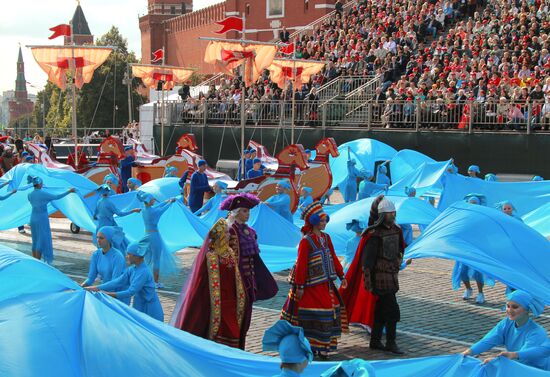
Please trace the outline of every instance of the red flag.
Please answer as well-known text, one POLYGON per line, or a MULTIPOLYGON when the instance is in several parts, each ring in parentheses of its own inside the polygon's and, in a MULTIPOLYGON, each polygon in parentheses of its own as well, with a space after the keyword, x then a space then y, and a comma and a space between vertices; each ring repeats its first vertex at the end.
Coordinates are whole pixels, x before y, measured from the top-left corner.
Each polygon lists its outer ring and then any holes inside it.
POLYGON ((50 40, 56 38, 60 36, 71 36, 71 26, 67 24, 61 24, 56 26, 48 29, 54 33, 49 37, 50 40))
POLYGON ((291 44, 281 44, 280 47, 279 51, 283 54, 288 55, 290 55, 294 53, 295 47, 294 43, 289 43, 291 44))
POLYGON ((222 61, 226 63, 229 63, 243 59, 252 59, 254 58, 254 54, 252 51, 248 52, 238 51, 233 51, 222 49, 221 54, 222 61))
POLYGON ((217 31, 214 32, 218 34, 223 34, 229 31, 234 30, 242 32, 243 30, 243 19, 235 16, 230 16, 232 17, 228 17, 221 21, 217 21, 216 23, 223 26, 221 30, 217 31))
POLYGON ((150 61, 153 63, 155 63, 159 61, 162 61, 164 57, 164 51, 163 49, 159 49, 152 53, 153 57, 154 58, 150 61))

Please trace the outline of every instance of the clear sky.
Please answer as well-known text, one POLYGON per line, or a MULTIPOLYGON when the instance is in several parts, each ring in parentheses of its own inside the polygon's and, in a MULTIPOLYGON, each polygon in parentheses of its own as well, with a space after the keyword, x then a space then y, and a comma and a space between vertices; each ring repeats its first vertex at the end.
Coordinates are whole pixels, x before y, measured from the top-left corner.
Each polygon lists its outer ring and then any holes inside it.
MULTIPOLYGON (((24 45, 49 44, 62 44, 62 36, 53 41, 47 40, 51 33, 48 28, 64 23, 68 23, 72 17, 77 4, 76 0, 3 0, 0 15, 0 45, 3 51, 0 63, 0 92, 15 89, 16 65, 19 43, 23 46, 23 56, 27 81, 33 85, 26 85, 29 93, 35 93, 44 87, 47 77, 35 62, 29 49, 24 45)), ((140 58, 140 32, 138 22, 138 16, 145 14, 147 9, 147 0, 82 0, 80 2, 92 33, 95 37, 99 37, 109 30, 113 24, 117 26, 124 37, 128 39, 129 49, 135 53, 140 58)), ((194 0, 194 11, 222 1, 220 0, 194 0)))

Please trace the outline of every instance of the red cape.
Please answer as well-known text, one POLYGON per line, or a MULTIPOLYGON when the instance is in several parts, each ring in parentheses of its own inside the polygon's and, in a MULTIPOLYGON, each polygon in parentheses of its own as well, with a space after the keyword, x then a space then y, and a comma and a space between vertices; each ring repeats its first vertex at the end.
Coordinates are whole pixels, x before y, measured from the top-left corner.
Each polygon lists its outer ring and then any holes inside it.
POLYGON ((361 261, 361 255, 365 245, 372 235, 368 233, 362 236, 353 260, 347 272, 345 277, 348 283, 347 289, 340 288, 339 291, 345 305, 348 315, 349 323, 359 323, 368 326, 372 328, 374 321, 374 317, 375 305, 378 297, 364 288, 363 275, 361 261))

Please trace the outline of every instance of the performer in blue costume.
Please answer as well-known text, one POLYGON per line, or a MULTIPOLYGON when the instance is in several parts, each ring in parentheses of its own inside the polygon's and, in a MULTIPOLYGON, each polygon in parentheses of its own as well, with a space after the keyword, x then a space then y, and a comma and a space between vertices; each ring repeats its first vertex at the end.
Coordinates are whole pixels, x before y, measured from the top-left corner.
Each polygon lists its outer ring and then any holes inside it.
POLYGON ((239 181, 245 179, 247 170, 244 171, 244 176, 243 173, 243 163, 245 167, 246 170, 246 161, 250 159, 250 152, 247 148, 243 151, 243 155, 239 161, 237 175, 237 180, 239 181))
MULTIPOLYGON (((485 301, 483 290, 486 278, 483 274, 460 262, 456 262, 452 274, 453 289, 460 289, 460 282, 462 282, 466 288, 463 297, 464 300, 468 300, 472 297, 473 291, 470 282, 471 280, 475 280, 478 288, 478 294, 475 300, 477 304, 483 304, 485 301)), ((464 198, 468 203, 476 205, 485 205, 486 200, 484 196, 480 194, 469 194, 464 198)), ((491 280, 489 284, 493 284, 491 280)))
MULTIPOLYGON (((517 358, 519 362, 536 368, 547 369, 550 364, 550 360, 548 357, 533 357, 535 353, 533 348, 543 346, 548 340, 545 329, 536 323, 530 318, 529 313, 536 317, 540 315, 544 309, 544 304, 531 296, 529 293, 521 290, 516 290, 508 296, 506 308, 506 313, 507 317, 502 320, 488 333, 479 341, 463 352, 463 355, 478 355, 491 349, 498 346, 504 346, 508 352, 513 352, 517 354, 517 358), (529 351, 526 358, 522 351, 529 351)), ((544 349, 539 347, 539 353, 544 356, 544 349)))
POLYGON ((514 206, 510 201, 506 200, 496 204, 495 207, 504 213, 522 222, 523 222, 522 218, 516 215, 516 209, 514 206))
POLYGON ((127 181, 127 185, 128 191, 136 191, 142 184, 142 183, 139 179, 135 178, 129 178, 127 181))
POLYGON ((344 182, 344 190, 343 195, 345 203, 353 202, 357 200, 357 178, 361 176, 361 172, 355 167, 356 163, 355 159, 349 159, 347 162, 347 173, 348 173, 344 182))
POLYGON ((532 180, 533 181, 544 181, 544 178, 540 176, 537 175, 533 177, 532 180))
POLYGON ((391 185, 391 181, 389 177, 387 175, 387 169, 386 165, 387 161, 378 167, 378 171, 376 179, 376 183, 378 184, 385 185, 389 187, 391 185))
POLYGON ((298 206, 298 208, 301 212, 307 207, 311 204, 313 203, 313 197, 311 196, 312 190, 312 188, 305 186, 301 189, 300 195, 301 194, 298 206))
MULTIPOLYGON (((122 211, 118 210, 110 198, 112 191, 111 186, 104 184, 95 189, 101 197, 97 202, 93 217, 96 222, 96 229, 99 229, 105 226, 119 226, 114 219, 114 215, 122 217, 142 211, 138 208, 127 211, 122 211)), ((123 237, 122 243, 116 243, 115 247, 124 253, 128 243, 123 237)), ((93 241, 98 247, 96 240, 96 233, 93 237, 93 241)))
POLYGON ((264 174, 264 172, 262 168, 262 164, 260 159, 256 158, 253 161, 252 169, 248 170, 247 173, 247 179, 251 179, 254 178, 265 175, 264 174))
POLYGON ((144 250, 136 244, 133 243, 128 246, 127 253, 127 258, 130 265, 121 276, 109 282, 96 286, 86 287, 87 290, 94 291, 100 290, 112 297, 123 300, 134 297, 133 303, 133 307, 137 310, 146 314, 153 318, 163 322, 164 320, 164 313, 159 299, 155 289, 155 285, 151 272, 144 262, 144 250))
POLYGON ((174 257, 166 248, 158 229, 159 220, 162 215, 176 199, 172 198, 158 205, 153 207, 156 200, 152 195, 143 191, 139 191, 137 195, 137 199, 145 204, 142 213, 146 235, 139 241, 139 246, 143 251, 143 256, 145 256, 147 264, 152 266, 153 274, 157 288, 164 288, 163 284, 158 282, 161 267, 166 272, 170 273, 176 270, 174 257))
POLYGON ((314 161, 311 158, 311 151, 310 149, 306 149, 305 151, 305 155, 308 162, 309 163, 314 161))
POLYGON ((74 187, 65 192, 57 195, 51 193, 43 188, 43 180, 39 177, 27 176, 28 182, 33 184, 34 190, 27 196, 32 208, 30 220, 30 224, 32 239, 32 254, 34 258, 39 259, 43 258, 46 263, 51 264, 53 261, 53 248, 50 224, 49 222, 48 205, 51 201, 60 199, 71 193, 75 192, 74 187))
POLYGON ((130 179, 132 175, 132 168, 135 164, 136 157, 135 156, 135 152, 131 146, 127 146, 124 148, 126 157, 120 161, 120 174, 122 182, 122 192, 128 192, 128 188, 127 183, 128 179, 130 179))
POLYGON ((361 235, 365 227, 359 220, 353 219, 351 222, 346 224, 346 229, 355 233, 355 235, 347 241, 345 254, 344 257, 344 261, 343 266, 346 271, 351 264, 354 258, 361 239, 361 235))
POLYGON ((472 178, 481 178, 477 175, 481 174, 479 166, 475 165, 470 165, 468 169, 468 176, 472 178))
POLYGON ((191 177, 190 188, 188 200, 188 204, 190 209, 193 213, 199 210, 203 206, 204 198, 204 193, 212 191, 209 185, 208 178, 205 172, 207 165, 205 160, 200 160, 197 164, 198 170, 193 173, 191 177))
POLYGON ((179 178, 177 174, 178 173, 178 169, 176 167, 167 165, 165 168, 164 178, 170 177, 179 178))
MULTIPOLYGON (((119 244, 124 240, 125 236, 122 228, 113 226, 106 226, 99 229, 97 233, 97 243, 99 248, 93 253, 90 262, 88 275, 86 280, 80 284, 83 288, 94 284, 95 280, 99 277, 101 283, 105 283, 115 279, 122 275, 126 268, 125 253, 114 247, 115 243, 119 244)), ((120 300, 129 305, 129 299, 120 300)))
POLYGON ((281 373, 273 377, 299 377, 308 365, 313 359, 313 353, 310 346, 309 341, 305 338, 303 329, 301 327, 293 326, 286 320, 279 320, 271 327, 265 331, 262 341, 263 351, 278 351, 281 362, 280 367, 281 373))
POLYGON ((222 181, 216 181, 213 187, 213 192, 214 190, 215 195, 209 200, 198 210, 194 214, 200 217, 204 213, 208 212, 212 210, 216 210, 221 204, 221 202, 228 196, 224 192, 228 186, 226 182, 222 181))
POLYGON ((291 201, 290 197, 288 193, 290 191, 291 187, 290 183, 286 180, 281 180, 283 181, 279 181, 276 187, 276 194, 267 199, 264 203, 277 213, 290 222, 293 223, 293 216, 290 210, 290 205, 291 201))
POLYGON ((497 182, 498 180, 497 176, 496 175, 492 173, 489 173, 485 175, 484 180, 486 181, 497 182))
POLYGON ((358 200, 360 200, 373 196, 377 194, 381 191, 387 189, 387 185, 378 184, 373 182, 372 179, 374 178, 371 172, 363 170, 361 173, 364 178, 359 185, 358 200))
POLYGON ((249 158, 245 160, 245 172, 247 172, 252 169, 253 169, 254 160, 256 159, 256 155, 257 153, 255 149, 250 149, 250 154, 249 158))

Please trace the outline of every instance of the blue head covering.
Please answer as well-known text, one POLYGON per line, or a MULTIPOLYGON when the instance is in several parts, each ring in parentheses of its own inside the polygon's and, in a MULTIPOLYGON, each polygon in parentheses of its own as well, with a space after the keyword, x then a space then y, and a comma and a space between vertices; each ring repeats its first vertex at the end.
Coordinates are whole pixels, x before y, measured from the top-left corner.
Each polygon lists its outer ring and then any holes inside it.
POLYGON ((124 151, 128 151, 133 149, 133 147, 131 146, 125 146, 124 149, 124 151))
POLYGON ((543 303, 526 292, 521 290, 517 290, 508 295, 508 300, 513 301, 522 306, 525 310, 529 311, 536 317, 540 315, 544 310, 544 303, 543 303))
POLYGON ((257 152, 255 149, 251 148, 249 151, 251 154, 257 152))
POLYGON ((250 154, 250 150, 249 149, 245 149, 243 152, 243 154, 246 154, 244 155, 249 154, 250 154))
POLYGON ((305 153, 308 154, 308 153, 311 154, 311 150, 309 149, 305 149, 305 153))
POLYGON ((309 342, 304 335, 303 329, 300 327, 293 326, 285 320, 279 320, 270 328, 265 331, 262 341, 263 351, 278 351, 282 362, 285 363, 301 363, 307 360, 307 361, 311 362, 313 358, 313 354, 309 342))
POLYGON ((407 187, 409 186, 405 187, 405 192, 407 196, 412 197, 416 196, 416 189, 413 187, 407 187))
POLYGON ((278 182, 278 185, 282 187, 287 190, 290 190, 291 188, 291 186, 288 180, 284 179, 286 180, 282 180, 278 182))
POLYGON ((387 167, 384 165, 380 165, 378 168, 378 172, 382 174, 387 174, 387 167))
POLYGON ((112 188, 107 184, 102 184, 95 190, 101 195, 110 194, 112 190, 112 188))
POLYGON ((206 165, 206 161, 202 159, 198 161, 197 166, 200 167, 204 165, 206 165))
POLYGON ((30 154, 26 151, 23 151, 21 154, 22 157, 27 156, 30 154))
POLYGON ((494 181, 494 182, 498 181, 498 179, 496 175, 491 173, 487 174, 486 174, 484 178, 485 181, 494 181))
POLYGON ((480 174, 480 168, 476 165, 470 165, 468 169, 468 171, 472 171, 478 174, 480 174))
POLYGON ((151 200, 155 199, 152 195, 144 191, 138 191, 137 195, 136 195, 138 200, 141 202, 146 203, 148 204, 151 200))
POLYGON ((312 192, 312 188, 310 187, 304 186, 303 188, 302 186, 302 190, 304 190, 307 194, 311 194, 312 192))
MULTIPOLYGON (((102 226, 98 231, 98 233, 102 233, 103 235, 111 245, 117 244, 121 244, 123 241, 125 236, 122 228, 121 227, 111 226, 102 226)), ((124 252, 123 249, 122 252, 124 252)))
POLYGON ((28 177, 27 175, 27 181, 28 183, 33 185, 34 186, 42 184, 43 182, 42 178, 38 177, 34 177, 29 175, 28 177))
POLYGON ((128 253, 126 254, 131 254, 139 257, 143 257, 145 255, 146 249, 139 246, 138 243, 134 243, 136 242, 129 244, 126 251, 128 253))
POLYGON ((510 201, 506 200, 499 202, 495 204, 495 208, 502 210, 505 205, 510 205, 512 208, 513 212, 517 211, 516 210, 516 209, 510 201))
POLYGON ((219 180, 215 182, 217 186, 221 188, 219 189, 225 190, 223 189, 227 189, 228 185, 226 182, 219 180))
POLYGON ((364 227, 359 220, 355 219, 352 220, 352 221, 346 224, 346 229, 349 230, 350 230, 356 233, 361 233, 364 229, 364 227))
POLYGON ((532 180, 533 181, 542 181, 545 179, 542 177, 537 175, 533 177, 532 180))
POLYGON ((32 156, 27 155, 25 158, 25 161, 34 161, 34 157, 32 156))
POLYGON ((118 186, 119 182, 119 180, 117 176, 111 173, 104 177, 103 182, 104 184, 108 182, 106 181, 111 181, 114 185, 118 186))
POLYGON ((261 160, 258 158, 254 158, 253 163, 254 164, 261 163, 261 160))
POLYGON ((464 200, 469 203, 474 202, 473 204, 484 205, 486 205, 486 198, 483 194, 471 193, 464 197, 464 200))
POLYGON ((128 181, 128 183, 131 183, 137 186, 138 187, 142 185, 142 183, 139 179, 135 178, 129 178, 128 181))
POLYGON ((178 170, 176 167, 172 166, 167 166, 165 169, 165 175, 169 175, 176 174, 178 170))
POLYGON ((374 367, 367 361, 359 359, 354 359, 352 360, 344 361, 327 370, 321 374, 321 377, 331 377, 350 376, 363 377, 375 377, 376 373, 374 367))

